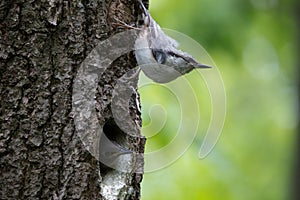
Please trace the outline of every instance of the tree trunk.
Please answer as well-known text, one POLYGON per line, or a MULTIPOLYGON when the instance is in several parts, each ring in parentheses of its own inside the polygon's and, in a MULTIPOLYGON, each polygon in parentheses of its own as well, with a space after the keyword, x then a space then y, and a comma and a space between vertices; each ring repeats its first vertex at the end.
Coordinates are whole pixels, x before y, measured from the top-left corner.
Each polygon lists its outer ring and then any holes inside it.
MULTIPOLYGON (((77 130, 74 118, 74 103, 72 99, 76 77, 84 60, 100 42, 121 31, 120 27, 114 25, 115 18, 130 24, 134 24, 141 12, 137 1, 127 0, 78 0, 74 1, 54 0, 35 1, 9 0, 1 0, 0 8, 0 130, 0 199, 128 199, 140 199, 140 183, 142 179, 142 169, 138 173, 132 168, 122 172, 115 168, 99 162, 99 158, 94 156, 84 142, 77 130)), ((124 134, 117 125, 111 110, 111 100, 113 91, 118 79, 137 65, 133 55, 129 52, 112 63, 98 79, 97 93, 94 98, 96 102, 97 116, 106 137, 102 139, 96 138, 96 141, 106 141, 105 138, 120 147, 125 153, 132 155, 133 152, 143 153, 145 140, 140 134, 141 119, 138 102, 140 97, 134 91, 129 103, 130 115, 131 120, 137 123, 137 134, 124 134)), ((143 166, 143 159, 136 159, 132 165, 143 166)), ((98 152, 101 156, 101 143, 98 152)), ((132 90, 136 90, 136 80, 134 86, 132 90)))

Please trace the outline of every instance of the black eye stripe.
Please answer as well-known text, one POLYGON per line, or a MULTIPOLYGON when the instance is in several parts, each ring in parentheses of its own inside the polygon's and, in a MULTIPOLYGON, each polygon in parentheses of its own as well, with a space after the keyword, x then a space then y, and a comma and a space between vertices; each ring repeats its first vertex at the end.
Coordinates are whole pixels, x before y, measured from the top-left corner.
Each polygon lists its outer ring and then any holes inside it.
POLYGON ((156 61, 160 64, 164 64, 166 61, 166 55, 167 57, 166 53, 163 52, 163 51, 155 49, 152 49, 152 53, 156 61))
POLYGON ((192 58, 181 55, 173 52, 168 52, 169 54, 170 55, 175 57, 179 57, 183 59, 187 62, 189 63, 189 62, 193 63, 194 61, 192 58))

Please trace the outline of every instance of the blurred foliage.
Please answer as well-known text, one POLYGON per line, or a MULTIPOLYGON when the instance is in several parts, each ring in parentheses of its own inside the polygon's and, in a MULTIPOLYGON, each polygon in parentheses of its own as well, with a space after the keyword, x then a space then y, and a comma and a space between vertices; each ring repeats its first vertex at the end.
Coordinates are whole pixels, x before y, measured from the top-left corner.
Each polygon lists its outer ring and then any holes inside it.
MULTIPOLYGON (((179 0, 150 0, 150 12, 160 25, 183 33, 194 39, 204 47, 213 59, 220 71, 226 88, 227 102, 227 116, 222 134, 214 150, 203 160, 198 159, 198 152, 210 119, 210 98, 204 83, 194 72, 186 76, 191 80, 192 87, 199 92, 195 94, 200 102, 198 106, 201 111, 200 127, 193 143, 183 156, 171 165, 159 170, 145 174, 142 187, 142 200, 163 200, 167 199, 180 200, 187 199, 194 200, 285 200, 290 199, 292 171, 297 120, 296 97, 296 61, 298 54, 296 44, 296 21, 293 0, 227 0, 223 1, 211 0, 191 0, 187 1, 179 0)), ((188 127, 195 123, 194 105, 183 109, 188 110, 184 115, 180 109, 180 103, 160 84, 148 84, 140 89, 143 113, 143 132, 148 138, 145 152, 152 152, 161 148, 170 143, 178 131, 189 131, 188 127), (164 127, 156 131, 156 127, 164 127)), ((173 83, 177 89, 181 87, 185 90, 180 79, 173 83)), ((185 91, 187 96, 190 91, 185 91)))

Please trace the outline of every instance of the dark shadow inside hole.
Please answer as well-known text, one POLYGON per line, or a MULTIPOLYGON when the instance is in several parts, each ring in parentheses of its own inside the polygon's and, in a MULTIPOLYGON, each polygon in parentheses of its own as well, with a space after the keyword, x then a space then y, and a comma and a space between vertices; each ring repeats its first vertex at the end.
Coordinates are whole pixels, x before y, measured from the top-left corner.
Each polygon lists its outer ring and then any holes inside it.
POLYGON ((107 120, 103 127, 103 131, 104 133, 110 141, 114 142, 120 145, 121 146, 125 146, 126 137, 126 133, 123 132, 119 127, 114 120, 114 119, 110 118, 112 119, 107 120))
POLYGON ((101 135, 99 147, 99 158, 100 162, 101 174, 102 176, 106 174, 107 172, 111 170, 116 169, 115 167, 118 161, 122 155, 127 154, 131 154, 132 152, 126 148, 126 135, 119 127, 114 120, 115 119, 111 119, 107 120, 103 127, 103 131, 104 135, 101 135))

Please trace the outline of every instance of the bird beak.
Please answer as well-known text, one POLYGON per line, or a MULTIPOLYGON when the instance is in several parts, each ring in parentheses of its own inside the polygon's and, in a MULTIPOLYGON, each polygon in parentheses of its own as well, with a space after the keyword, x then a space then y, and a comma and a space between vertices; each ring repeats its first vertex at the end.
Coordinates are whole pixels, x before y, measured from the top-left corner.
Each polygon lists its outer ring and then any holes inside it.
POLYGON ((203 64, 198 64, 194 67, 199 68, 211 68, 213 67, 203 64))

